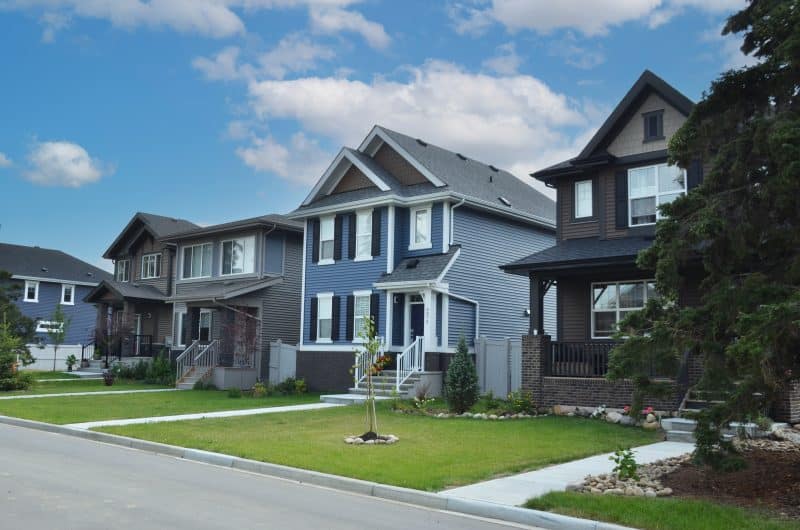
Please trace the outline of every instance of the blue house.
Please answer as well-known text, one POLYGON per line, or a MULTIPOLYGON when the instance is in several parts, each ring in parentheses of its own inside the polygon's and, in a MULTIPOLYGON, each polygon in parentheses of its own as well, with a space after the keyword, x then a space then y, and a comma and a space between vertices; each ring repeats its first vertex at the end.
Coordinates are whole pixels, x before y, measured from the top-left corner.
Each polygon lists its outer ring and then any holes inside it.
MULTIPOLYGON (((11 274, 12 282, 18 284, 22 294, 16 302, 21 312, 37 322, 37 338, 46 346, 49 341, 47 330, 57 305, 61 305, 65 315, 69 320, 64 343, 57 352, 57 368, 65 369, 63 359, 72 354, 79 358, 82 346, 93 341, 97 313, 93 305, 83 301, 84 297, 103 280, 110 280, 113 276, 105 271, 58 250, 0 243, 0 269, 11 274)), ((32 368, 53 369, 53 350, 47 345, 44 349, 32 348, 32 354, 38 359, 32 368)))
MULTIPOLYGON (((462 335, 472 347, 477 337, 498 338, 516 337, 526 332, 529 312, 527 279, 504 274, 498 267, 528 252, 529 247, 544 249, 555 244, 555 203, 505 170, 376 125, 357 149, 343 148, 299 207, 289 216, 305 221, 301 338, 297 354, 297 377, 304 377, 310 389, 339 391, 353 386, 354 351, 360 342, 359 332, 366 318, 373 317, 385 348, 395 359, 399 384, 414 374, 444 371, 462 335)), ((555 323, 555 289, 544 300, 546 317, 555 323)))

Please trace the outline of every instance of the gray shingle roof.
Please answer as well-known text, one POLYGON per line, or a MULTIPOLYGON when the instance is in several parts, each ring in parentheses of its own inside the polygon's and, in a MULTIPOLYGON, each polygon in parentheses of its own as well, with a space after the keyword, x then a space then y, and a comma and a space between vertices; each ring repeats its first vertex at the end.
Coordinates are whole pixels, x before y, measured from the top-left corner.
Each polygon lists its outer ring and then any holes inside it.
POLYGON ((282 281, 282 278, 278 276, 269 276, 257 279, 235 280, 219 280, 198 284, 196 289, 188 289, 179 295, 173 297, 172 300, 177 301, 202 300, 209 300, 214 299, 223 300, 232 298, 263 289, 282 281))
POLYGON ((652 238, 642 237, 630 237, 626 238, 601 240, 597 238, 571 239, 559 241, 558 244, 501 267, 509 272, 545 270, 560 268, 568 268, 572 266, 595 265, 629 260, 633 261, 640 251, 651 246, 653 242, 652 238))
POLYGON ((102 280, 113 278, 111 274, 97 267, 58 250, 4 243, 0 243, 0 270, 4 270, 14 275, 99 284, 102 280))
POLYGON ((415 282, 434 281, 439 277, 454 257, 460 248, 458 245, 453 245, 447 253, 426 256, 407 258, 402 260, 391 273, 383 274, 375 283, 415 282))
POLYGON ((136 214, 153 230, 155 237, 160 238, 176 233, 198 228, 198 225, 187 220, 147 213, 140 212, 136 214))
POLYGON ((120 298, 159 301, 167 300, 167 296, 153 286, 145 284, 141 284, 133 282, 119 282, 112 280, 105 280, 95 288, 83 299, 88 302, 94 302, 99 301, 97 297, 106 291, 110 291, 120 298))
POLYGON ((269 214, 267 215, 259 216, 240 220, 202 227, 196 227, 189 230, 172 234, 166 237, 160 238, 163 240, 176 240, 203 235, 230 231, 257 226, 269 226, 276 225, 283 229, 298 232, 302 232, 303 228, 303 223, 298 221, 292 220, 283 215, 275 214, 269 214))

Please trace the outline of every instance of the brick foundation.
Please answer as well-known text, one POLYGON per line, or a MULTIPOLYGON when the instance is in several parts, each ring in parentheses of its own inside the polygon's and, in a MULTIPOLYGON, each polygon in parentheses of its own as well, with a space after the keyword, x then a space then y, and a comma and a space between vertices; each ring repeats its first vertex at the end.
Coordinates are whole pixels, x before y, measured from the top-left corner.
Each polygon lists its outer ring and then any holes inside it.
POLYGON ((296 376, 305 380, 308 390, 314 392, 347 392, 353 385, 353 376, 350 371, 355 361, 353 352, 331 352, 309 351, 297 351, 296 376))

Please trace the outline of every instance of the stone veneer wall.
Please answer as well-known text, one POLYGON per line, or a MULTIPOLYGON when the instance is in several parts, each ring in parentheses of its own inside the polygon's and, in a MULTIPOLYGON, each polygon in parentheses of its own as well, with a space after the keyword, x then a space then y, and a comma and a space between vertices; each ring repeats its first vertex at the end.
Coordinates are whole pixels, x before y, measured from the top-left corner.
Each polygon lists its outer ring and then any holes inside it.
POLYGON ((773 416, 776 421, 784 421, 795 424, 800 422, 800 381, 795 381, 786 389, 778 400, 773 408, 773 416))

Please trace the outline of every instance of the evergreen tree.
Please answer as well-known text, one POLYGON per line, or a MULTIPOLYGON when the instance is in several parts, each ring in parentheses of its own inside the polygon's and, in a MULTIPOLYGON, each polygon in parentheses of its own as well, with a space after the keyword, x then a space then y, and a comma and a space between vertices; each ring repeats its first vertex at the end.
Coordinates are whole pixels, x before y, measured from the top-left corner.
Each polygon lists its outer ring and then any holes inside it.
POLYGON ((639 256, 640 266, 656 271, 657 288, 662 298, 620 323, 621 334, 631 338, 613 352, 610 369, 610 378, 632 377, 638 396, 655 388, 645 368, 649 362, 674 371, 687 351, 703 356, 706 368, 699 387, 724 394, 724 402, 699 415, 697 457, 713 464, 725 463, 734 449, 720 439, 721 426, 731 421, 752 418, 767 408, 787 387, 800 378, 800 0, 751 0, 747 7, 729 18, 722 34, 743 34, 742 51, 758 59, 755 65, 725 72, 714 82, 669 144, 670 160, 684 167, 700 159, 707 167, 703 184, 672 204, 661 206, 666 218, 657 223, 655 244, 639 256), (696 307, 680 307, 678 295, 690 270, 699 270, 702 299, 696 307))
POLYGON ((459 414, 467 411, 477 402, 479 395, 478 379, 475 366, 468 355, 468 348, 465 338, 461 336, 454 356, 447 370, 445 385, 446 397, 450 410, 459 414))
POLYGON ((21 339, 21 357, 25 362, 25 364, 30 364, 34 360, 27 345, 37 343, 38 340, 35 334, 36 325, 33 319, 23 315, 16 304, 22 293, 22 289, 18 281, 12 281, 10 272, 0 270, 0 317, 8 326, 8 332, 21 339))

